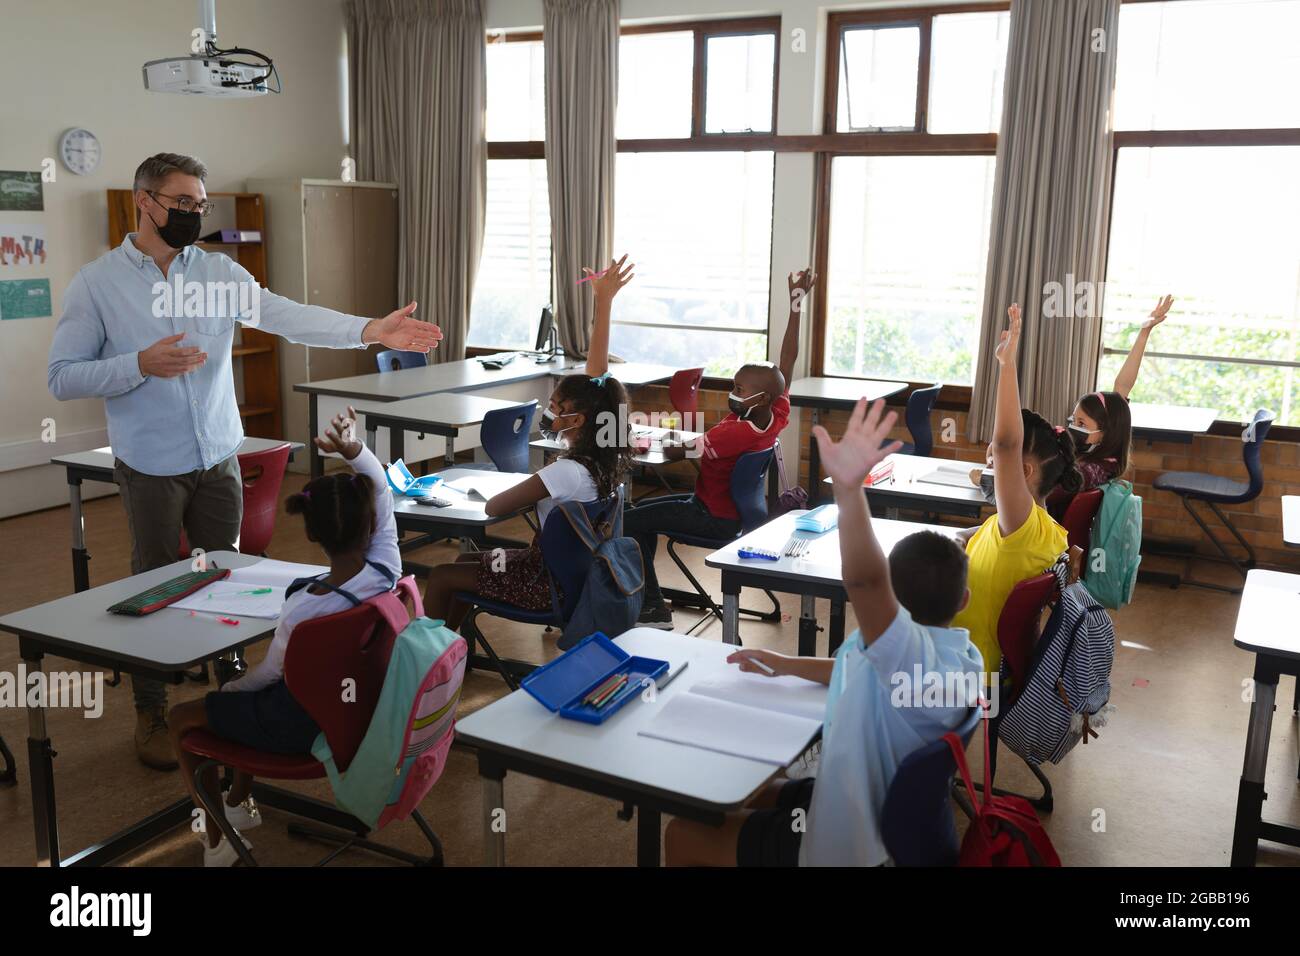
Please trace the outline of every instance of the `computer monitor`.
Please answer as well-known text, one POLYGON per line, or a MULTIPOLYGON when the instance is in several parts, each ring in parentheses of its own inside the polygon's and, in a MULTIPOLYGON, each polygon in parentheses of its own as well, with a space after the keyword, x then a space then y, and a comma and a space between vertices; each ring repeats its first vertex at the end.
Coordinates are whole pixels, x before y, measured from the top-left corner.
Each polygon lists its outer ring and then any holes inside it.
POLYGON ((541 311, 535 348, 537 352, 549 351, 551 346, 550 342, 554 326, 553 308, 548 304, 541 311))

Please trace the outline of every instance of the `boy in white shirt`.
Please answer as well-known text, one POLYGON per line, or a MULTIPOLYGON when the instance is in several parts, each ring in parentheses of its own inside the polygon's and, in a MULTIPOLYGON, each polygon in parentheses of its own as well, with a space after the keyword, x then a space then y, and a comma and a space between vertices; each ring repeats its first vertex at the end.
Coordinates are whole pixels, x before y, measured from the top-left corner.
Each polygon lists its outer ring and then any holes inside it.
POLYGON ((773 783, 744 810, 728 815, 721 828, 675 818, 666 829, 665 848, 668 865, 752 866, 879 865, 888 861, 880 830, 880 811, 896 770, 906 756, 960 725, 977 701, 965 697, 917 706, 911 693, 896 694, 899 680, 914 681, 915 671, 944 676, 940 687, 982 688, 983 661, 965 629, 947 626, 968 599, 965 554, 953 539, 925 530, 900 541, 887 560, 873 532, 861 482, 878 462, 901 446, 899 442, 884 443, 898 416, 893 412, 883 415, 883 400, 869 407, 859 400, 841 440, 835 443, 821 425, 814 429, 824 467, 831 476, 838 508, 843 581, 860 627, 831 659, 790 657, 761 649, 740 650, 728 658, 746 671, 763 674, 759 661, 774 674, 791 674, 829 685, 818 777, 773 783))

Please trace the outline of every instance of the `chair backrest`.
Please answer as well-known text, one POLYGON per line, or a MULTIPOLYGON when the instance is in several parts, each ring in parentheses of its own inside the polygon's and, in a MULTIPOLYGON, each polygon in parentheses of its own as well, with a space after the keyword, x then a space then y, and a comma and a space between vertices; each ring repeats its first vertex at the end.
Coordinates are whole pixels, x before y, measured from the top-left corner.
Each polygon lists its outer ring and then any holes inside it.
POLYGON ((303 621, 293 629, 286 651, 284 670, 287 688, 325 734, 339 771, 346 770, 363 740, 383 688, 389 661, 397 634, 374 605, 364 604, 333 614, 303 621), (345 687, 355 690, 345 702, 340 689, 345 687))
MULTIPOLYGON (((1041 632, 1042 612, 1056 598, 1059 588, 1055 574, 1046 572, 1016 584, 1010 593, 999 616, 997 631, 998 643, 1008 668, 1014 693, 1023 685, 1032 654, 1041 632)), ((1009 705, 1009 701, 1004 700, 1000 703, 1003 708, 1009 705)))
POLYGON ((243 514, 241 523, 239 549, 241 553, 261 555, 265 552, 273 535, 281 488, 291 447, 287 442, 275 447, 238 456, 243 486, 243 514))
POLYGON ((428 363, 428 356, 421 352, 397 350, 384 350, 375 354, 378 371, 382 373, 406 369, 425 367, 428 363))
POLYGON ((944 385, 940 383, 933 386, 913 391, 907 402, 905 416, 907 427, 913 438, 914 454, 923 457, 929 456, 933 448, 933 439, 930 415, 944 385))
POLYGON ((765 483, 767 472, 779 450, 779 441, 769 448, 745 453, 738 458, 731 474, 730 487, 731 496, 740 516, 742 531, 747 532, 765 523, 768 517, 765 483))
POLYGON ((672 375, 669 385, 669 396, 672 409, 682 415, 683 419, 678 426, 683 429, 691 429, 691 423, 698 411, 698 392, 704 373, 704 368, 680 369, 672 375), (688 420, 685 416, 691 416, 688 420))
POLYGON ((1265 409, 1259 409, 1255 414, 1243 440, 1243 460, 1249 476, 1248 500, 1252 500, 1262 492, 1264 480, 1260 458, 1261 446, 1275 418, 1274 413, 1265 409))
POLYGON ((480 444, 498 470, 504 472, 522 473, 529 471, 529 442, 532 424, 538 401, 534 400, 511 408, 494 409, 484 416, 480 429, 480 444))
MULTIPOLYGON (((951 782, 956 769, 955 759, 948 743, 942 738, 916 749, 900 763, 886 795, 880 819, 883 842, 896 866, 955 866, 959 856, 959 843, 951 802, 951 782)), ((971 707, 967 716, 954 732, 965 745, 978 727, 980 708, 971 707)))
MULTIPOLYGON (((545 566, 564 596, 560 619, 566 623, 572 615, 583 590, 593 559, 591 551, 575 532, 567 517, 557 506, 549 513, 541 531, 540 546, 545 566)), ((606 522, 616 521, 620 533, 624 491, 621 485, 615 494, 606 499, 583 503, 582 507, 594 527, 598 528, 606 522)))
POLYGON ((1090 539, 1092 526, 1102 503, 1104 492, 1100 487, 1073 494, 1058 520, 1067 532, 1069 548, 1079 547, 1086 556, 1090 553, 1090 539))

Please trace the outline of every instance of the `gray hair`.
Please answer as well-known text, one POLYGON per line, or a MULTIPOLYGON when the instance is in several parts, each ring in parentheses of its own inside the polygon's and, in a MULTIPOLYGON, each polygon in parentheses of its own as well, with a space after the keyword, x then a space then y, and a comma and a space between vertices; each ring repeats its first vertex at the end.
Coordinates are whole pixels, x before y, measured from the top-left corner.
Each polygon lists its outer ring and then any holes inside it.
POLYGON ((202 181, 206 180, 207 168, 199 159, 187 155, 171 153, 160 153, 147 158, 140 164, 135 173, 133 188, 137 190, 156 190, 171 173, 178 172, 196 177, 202 181))

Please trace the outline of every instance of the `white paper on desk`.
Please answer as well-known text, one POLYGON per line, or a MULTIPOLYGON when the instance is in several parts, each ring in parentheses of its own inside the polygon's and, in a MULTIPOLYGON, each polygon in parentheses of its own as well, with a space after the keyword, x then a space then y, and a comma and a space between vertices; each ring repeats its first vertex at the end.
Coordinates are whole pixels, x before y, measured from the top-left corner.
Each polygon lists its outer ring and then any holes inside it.
POLYGON ((486 501, 495 495, 514 486, 520 479, 512 474, 504 476, 490 472, 486 472, 478 475, 464 476, 444 483, 443 487, 449 488, 471 498, 476 498, 486 501))
POLYGON ((266 619, 274 619, 278 617, 285 598, 285 588, 271 586, 269 593, 259 594, 247 593, 267 586, 233 581, 228 578, 208 585, 183 599, 172 604, 172 608, 230 616, 266 619))
POLYGON ((247 566, 234 569, 226 580, 256 587, 269 586, 283 589, 297 579, 316 576, 328 569, 319 566, 281 561, 264 558, 247 566))
POLYGON ((941 467, 916 479, 921 482, 940 484, 950 486, 975 489, 978 487, 970 481, 969 471, 977 466, 971 463, 962 471, 947 467, 941 467))
POLYGON ((676 695, 664 705, 639 735, 781 766, 787 766, 802 752, 820 727, 819 721, 741 705, 695 693, 676 695))
POLYGON ((811 720, 821 723, 826 707, 826 689, 824 685, 791 675, 766 676, 736 670, 715 678, 699 681, 691 686, 689 692, 755 708, 778 712, 811 720))

